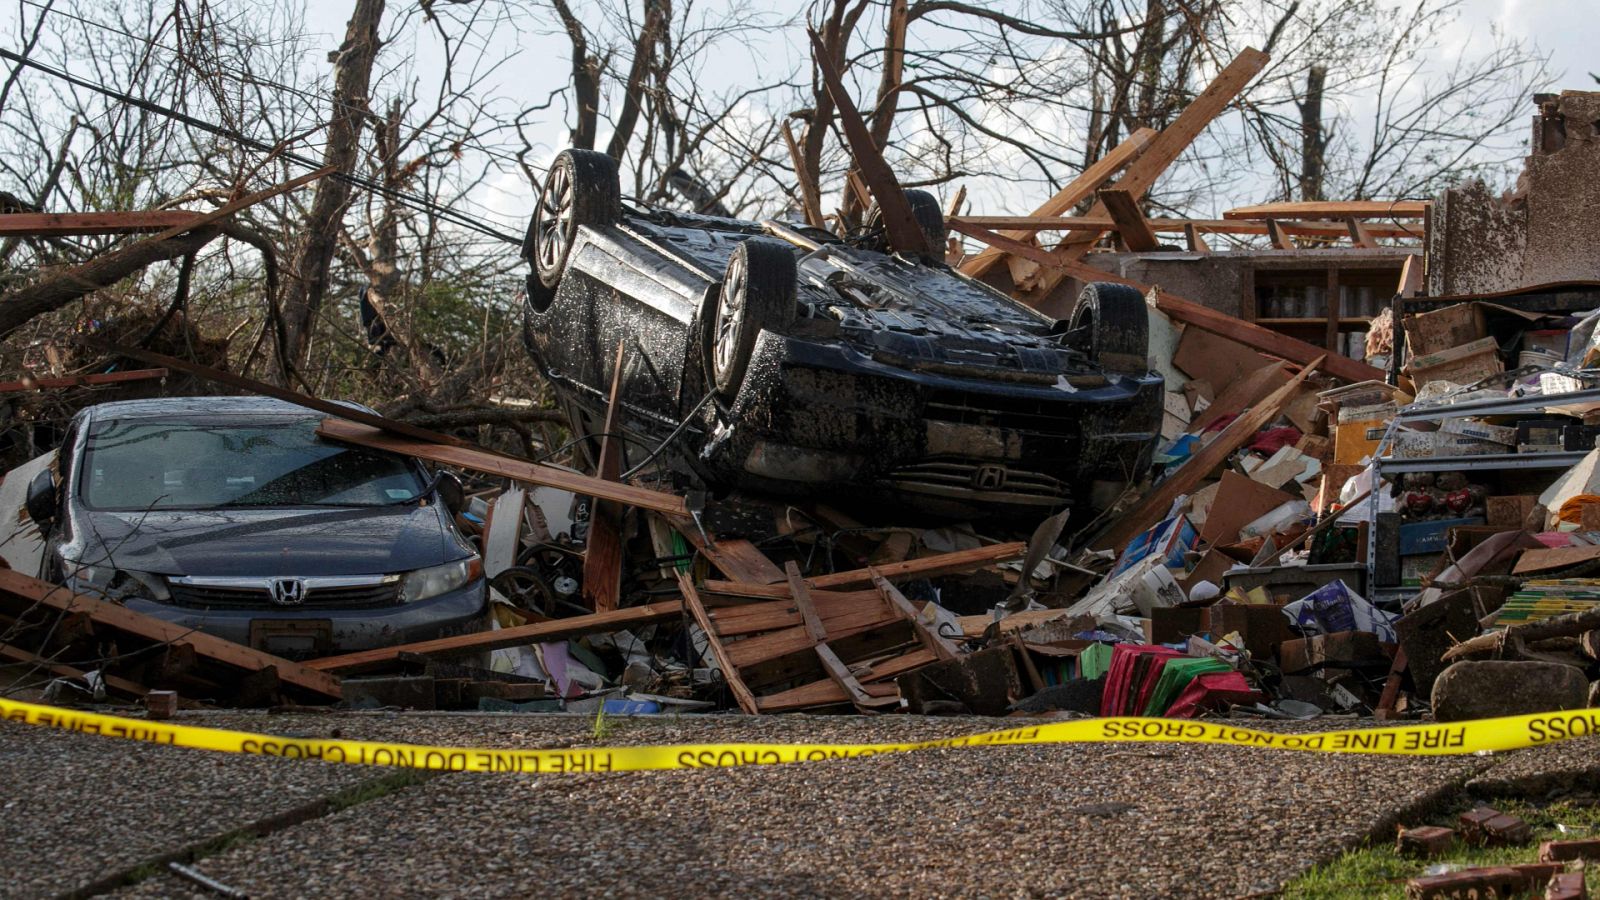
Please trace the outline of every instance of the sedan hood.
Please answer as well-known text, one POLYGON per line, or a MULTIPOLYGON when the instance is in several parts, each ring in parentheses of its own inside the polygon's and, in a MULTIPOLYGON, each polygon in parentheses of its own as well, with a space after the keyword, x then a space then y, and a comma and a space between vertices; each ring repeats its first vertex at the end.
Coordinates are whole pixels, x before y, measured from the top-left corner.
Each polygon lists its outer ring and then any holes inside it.
POLYGON ((108 563, 116 568, 167 575, 240 576, 264 575, 305 576, 387 574, 439 565, 467 555, 452 537, 438 503, 425 506, 331 509, 248 509, 142 511, 84 511, 73 546, 64 548, 66 558, 90 564, 108 563))

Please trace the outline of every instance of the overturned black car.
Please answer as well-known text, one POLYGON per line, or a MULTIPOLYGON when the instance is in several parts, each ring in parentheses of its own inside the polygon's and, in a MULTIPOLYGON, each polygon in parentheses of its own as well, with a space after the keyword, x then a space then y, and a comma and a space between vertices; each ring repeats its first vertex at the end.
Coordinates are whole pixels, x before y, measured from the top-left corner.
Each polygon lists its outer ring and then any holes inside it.
MULTIPOLYGON (((936 516, 1029 519, 1069 506, 1084 513, 1104 505, 1148 467, 1161 419, 1162 378, 1148 369, 1146 306, 1139 292, 1113 284, 1090 285, 1067 322, 1050 319, 934 260, 891 255, 874 229, 848 241, 823 230, 768 221, 759 223, 624 205, 615 162, 603 154, 570 149, 559 155, 545 183, 522 253, 535 269, 528 279, 524 337, 543 373, 555 385, 580 433, 599 433, 619 341, 624 349, 621 391, 626 468, 670 438, 680 458, 711 485, 833 497, 877 506, 877 519, 892 518, 902 506, 936 516)), ((946 244, 942 214, 932 195, 910 190, 908 198, 931 248, 946 244)))

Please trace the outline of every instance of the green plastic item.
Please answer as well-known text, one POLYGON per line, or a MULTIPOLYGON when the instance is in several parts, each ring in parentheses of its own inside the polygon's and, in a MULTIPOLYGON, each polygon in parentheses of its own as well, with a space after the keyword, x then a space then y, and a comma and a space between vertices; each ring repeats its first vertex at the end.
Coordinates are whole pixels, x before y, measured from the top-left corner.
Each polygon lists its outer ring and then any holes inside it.
POLYGON ((1079 677, 1086 680, 1091 680, 1101 677, 1108 671, 1112 656, 1112 645, 1101 643, 1094 643, 1080 651, 1078 657, 1079 677))
POLYGON ((1168 659, 1162 669, 1155 687, 1143 712, 1143 716, 1158 716, 1164 714, 1185 687, 1197 676, 1203 674, 1232 671, 1231 666, 1220 660, 1208 657, 1168 659))

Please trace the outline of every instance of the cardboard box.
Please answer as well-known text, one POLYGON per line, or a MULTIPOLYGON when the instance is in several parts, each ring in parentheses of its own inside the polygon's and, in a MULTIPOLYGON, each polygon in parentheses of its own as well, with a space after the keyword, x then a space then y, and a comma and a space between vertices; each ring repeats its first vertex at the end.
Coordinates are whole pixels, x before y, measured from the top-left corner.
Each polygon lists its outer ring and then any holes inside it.
POLYGON ((1406 368, 1407 373, 1419 388, 1431 382, 1444 381, 1459 384, 1472 384, 1486 377, 1503 372, 1504 368, 1499 355, 1497 342, 1492 338, 1484 338, 1470 343, 1413 358, 1406 368))
POLYGON ((1407 316, 1402 320, 1409 356, 1420 356, 1479 340, 1488 334, 1483 309, 1474 303, 1460 303, 1438 310, 1407 316))
POLYGON ((1520 528, 1532 512, 1538 501, 1537 495, 1503 495, 1486 497, 1486 524, 1507 529, 1520 528))
POLYGON ((1334 432, 1334 463, 1341 465, 1359 465, 1362 460, 1375 454, 1379 443, 1387 429, 1387 419, 1375 419, 1342 423, 1336 426, 1334 432))
POLYGON ((1201 544, 1229 544, 1239 540, 1239 530, 1249 523, 1295 498, 1289 494, 1229 470, 1224 472, 1199 534, 1201 544))
POLYGON ((1168 644, 1183 641, 1191 635, 1209 630, 1209 607, 1158 607, 1151 610, 1151 617, 1145 620, 1145 628, 1148 641, 1153 644, 1168 644))
POLYGON ((1244 640, 1246 649, 1256 658, 1270 658, 1279 644, 1294 638, 1282 607, 1275 604, 1249 604, 1219 603, 1209 608, 1211 632, 1219 638, 1236 631, 1244 640))
POLYGON ((1399 527, 1399 553, 1402 557, 1443 552, 1446 546, 1449 529, 1459 526, 1485 524, 1481 517, 1470 517, 1407 523, 1399 527))
POLYGON ((1389 446, 1389 456, 1395 458, 1424 458, 1433 456, 1439 436, 1436 432, 1395 431, 1389 446))
POLYGON ((1304 672, 1313 668, 1330 665, 1341 667, 1364 664, 1379 665, 1389 659, 1375 633, 1362 631, 1346 631, 1285 641, 1279 646, 1279 659, 1284 673, 1304 672))
POLYGON ((1436 433, 1431 456, 1445 458, 1516 453, 1515 446, 1470 436, 1436 433))

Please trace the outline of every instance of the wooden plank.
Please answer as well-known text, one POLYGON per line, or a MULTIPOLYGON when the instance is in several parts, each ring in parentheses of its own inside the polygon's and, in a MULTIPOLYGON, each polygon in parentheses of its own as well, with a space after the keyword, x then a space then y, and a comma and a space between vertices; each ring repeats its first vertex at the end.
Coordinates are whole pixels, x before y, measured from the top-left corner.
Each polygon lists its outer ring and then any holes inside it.
MULTIPOLYGON (((732 664, 740 668, 746 668, 791 654, 808 650, 816 643, 808 629, 802 626, 761 633, 736 641, 731 641, 724 644, 732 664)), ((899 623, 899 616, 891 613, 886 614, 880 609, 866 608, 827 619, 827 633, 833 641, 899 623)))
MULTIPOLYGON (((618 608, 620 602, 623 556, 621 525, 622 510, 612 502, 596 498, 590 519, 584 555, 582 593, 585 602, 593 612, 605 612, 618 608)), ((618 436, 621 427, 620 408, 621 383, 625 362, 625 342, 619 339, 616 349, 606 415, 604 419, 596 478, 614 483, 620 482, 622 443, 618 436)))
POLYGON ((160 231, 181 226, 194 227, 192 223, 202 214, 185 210, 162 210, 158 211, 123 211, 68 213, 14 213, 0 214, 0 236, 15 237, 49 237, 75 235, 125 234, 160 231))
POLYGON ((1283 386, 1235 420, 1173 473, 1162 480, 1131 509, 1119 515, 1116 520, 1088 542, 1089 548, 1121 550, 1136 536, 1156 523, 1165 515, 1179 496, 1190 492, 1217 467, 1277 416, 1283 406, 1297 391, 1306 378, 1318 368, 1323 360, 1318 358, 1283 386))
MULTIPOLYGON (((1141 153, 1157 133, 1154 129, 1140 128, 1081 173, 1036 210, 1031 218, 1055 218, 1063 216, 1090 196, 1106 182, 1141 153)), ((1005 251, 991 247, 986 249, 961 266, 962 273, 974 278, 982 277, 1005 256, 1005 251)), ((1020 231, 1006 236, 1020 240, 1029 237, 1029 231, 1020 231)), ((982 227, 1003 227, 995 224, 982 227)))
MULTIPOLYGON (((996 216, 966 215, 950 217, 967 225, 994 230, 1002 230, 1002 234, 1021 240, 1036 232, 1103 232, 1115 230, 1117 223, 1110 215, 1062 217, 996 216)), ((1169 218, 1146 218, 1145 222, 1151 231, 1158 233, 1186 233, 1191 230, 1209 234, 1268 235, 1269 227, 1267 220, 1232 220, 1169 218)), ((1344 238, 1348 233, 1348 226, 1340 222, 1273 220, 1284 233, 1297 237, 1344 238)), ((1417 238, 1417 228, 1373 221, 1362 226, 1373 237, 1396 238, 1417 238)))
MULTIPOLYGON (((943 248, 929 248, 927 236, 918 224, 904 191, 871 135, 818 33, 811 31, 810 36, 814 51, 813 60, 823 78, 827 91, 837 109, 838 118, 857 169, 877 204, 890 247, 899 252, 914 255, 927 255, 935 252, 942 258, 943 248)), ((816 127, 824 127, 825 123, 817 123, 816 127)))
POLYGON ((1393 218, 1422 218, 1431 205, 1431 201, 1397 200, 1391 201, 1371 200, 1367 201, 1294 201, 1278 202, 1241 207, 1225 211, 1222 217, 1226 219, 1288 219, 1318 218, 1329 219, 1366 218, 1386 219, 1393 218))
MULTIPOLYGON (((875 575, 891 581, 969 572, 992 564, 1021 558, 1026 552, 1025 542, 1009 542, 930 556, 884 565, 829 574, 805 579, 812 590, 826 590, 873 583, 875 575)), ((788 597, 788 585, 766 585, 712 580, 704 584, 708 592, 744 597, 782 599, 788 597)))
POLYGON ((1133 195, 1125 189, 1106 188, 1098 192, 1098 196, 1116 226, 1116 230, 1130 252, 1146 252, 1155 250, 1161 245, 1151 230, 1133 195))
POLYGON ((687 514, 685 500, 674 495, 632 485, 606 481, 561 468, 496 454, 473 447, 450 446, 398 436, 373 427, 328 418, 319 424, 317 434, 322 437, 506 478, 530 484, 548 486, 668 514, 687 514))
MULTIPOLYGON (((708 607, 708 612, 723 637, 732 637, 805 625, 796 603, 791 600, 774 600, 723 607, 708 607)), ((882 596, 876 591, 842 592, 826 591, 808 591, 814 606, 825 627, 840 617, 865 608, 883 607, 884 617, 889 613, 882 596)))
POLYGON ((0 590, 26 602, 39 604, 68 614, 79 613, 87 615, 92 622, 154 643, 166 644, 186 642, 192 645, 196 654, 209 660, 252 672, 275 666, 283 683, 335 699, 342 697, 338 679, 313 668, 173 623, 169 623, 134 611, 114 603, 72 593, 65 588, 10 570, 0 570, 0 590))
POLYGON ((1211 249, 1207 243, 1198 227, 1192 223, 1187 223, 1184 227, 1185 239, 1189 252, 1209 253, 1211 249))
POLYGON ((874 584, 893 610, 910 623, 920 642, 940 660, 952 659, 961 654, 959 648, 951 641, 938 633, 923 622, 918 612, 908 599, 892 584, 880 576, 874 576, 874 584))
MULTIPOLYGON (((45 658, 24 649, 0 642, 0 658, 23 664, 40 668, 55 676, 85 681, 88 673, 72 666, 45 658)), ((107 687, 120 694, 135 698, 143 698, 150 690, 144 685, 120 676, 103 672, 99 673, 107 687)))
MULTIPOLYGON (((1156 294, 1156 307, 1175 319, 1291 362, 1302 364, 1326 355, 1325 349, 1217 311, 1160 289, 1156 294)), ((1107 272, 1082 263, 1066 259, 1055 251, 1050 251, 1017 242, 991 231, 966 225, 959 220, 952 220, 951 228, 1051 266, 1085 282, 1109 282, 1132 286, 1148 294, 1155 289, 1148 285, 1107 272)), ((1364 363, 1340 355, 1326 358, 1325 372, 1351 383, 1384 379, 1385 373, 1364 363)))
POLYGON ((594 614, 557 619, 518 626, 386 647, 312 660, 305 664, 308 668, 325 672, 351 672, 397 661, 402 653, 434 657, 446 657, 566 639, 587 634, 617 631, 681 618, 685 607, 682 601, 673 600, 594 614))
MULTIPOLYGON (((791 711, 810 707, 848 703, 850 699, 843 690, 831 680, 822 680, 757 698, 762 712, 776 712, 791 711)), ((877 686, 876 682, 886 681, 906 672, 916 670, 937 660, 926 648, 920 648, 873 666, 871 674, 858 679, 869 694, 877 686)))
POLYGON ((731 662, 726 649, 716 632, 691 579, 685 573, 678 573, 678 581, 683 594, 684 604, 706 636, 708 644, 729 687, 741 709, 748 714, 760 714, 754 695, 743 681, 736 665, 731 662))
POLYGON ((1422 289, 1423 273, 1424 268, 1421 256, 1417 254, 1410 254, 1405 259, 1402 265, 1397 292, 1398 296, 1403 299, 1417 296, 1422 289))
POLYGON ((168 370, 164 368, 155 368, 106 373, 44 378, 25 377, 19 381, 0 382, 0 393, 12 393, 24 391, 103 385, 164 378, 168 376, 168 370))
POLYGON ((819 644, 827 640, 827 631, 812 601, 809 589, 802 578, 797 564, 793 561, 788 561, 785 565, 787 581, 795 606, 801 617, 804 625, 811 637, 819 644))

